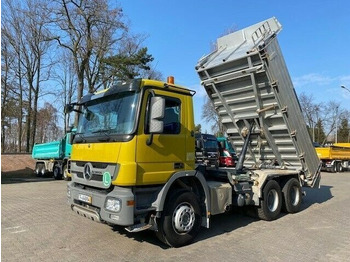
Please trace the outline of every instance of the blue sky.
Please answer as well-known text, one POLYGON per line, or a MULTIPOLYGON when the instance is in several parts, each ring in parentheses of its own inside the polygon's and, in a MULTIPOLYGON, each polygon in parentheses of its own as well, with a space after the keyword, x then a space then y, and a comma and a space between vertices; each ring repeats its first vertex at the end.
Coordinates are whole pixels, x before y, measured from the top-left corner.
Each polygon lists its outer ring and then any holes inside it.
POLYGON ((136 33, 143 33, 148 35, 145 44, 155 59, 156 69, 163 73, 164 77, 174 75, 176 83, 198 91, 195 97, 195 118, 196 124, 201 123, 207 131, 211 131, 201 118, 201 111, 205 96, 203 89, 199 83, 199 79, 194 68, 199 58, 210 52, 210 45, 221 35, 230 28, 241 29, 274 16, 279 20, 283 28, 278 36, 279 42, 297 93, 312 94, 316 102, 326 102, 330 100, 340 102, 343 108, 350 110, 350 92, 340 88, 342 84, 350 89, 350 1, 346 0, 274 1, 242 1, 204 0, 200 1, 182 0, 172 1, 150 0, 146 1, 138 0, 122 0, 118 1, 130 21, 131 30, 136 33))

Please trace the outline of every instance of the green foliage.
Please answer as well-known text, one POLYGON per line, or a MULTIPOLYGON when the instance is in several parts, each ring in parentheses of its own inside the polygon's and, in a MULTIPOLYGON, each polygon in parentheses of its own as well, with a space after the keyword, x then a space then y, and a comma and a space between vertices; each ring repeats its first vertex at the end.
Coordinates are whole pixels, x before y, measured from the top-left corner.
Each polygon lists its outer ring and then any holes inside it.
POLYGON ((201 124, 197 124, 199 125, 195 125, 195 133, 200 133, 201 131, 201 127, 202 129, 201 124))
POLYGON ((145 46, 144 48, 139 49, 139 50, 133 54, 124 53, 120 53, 116 55, 108 57, 102 60, 117 78, 121 80, 133 79, 140 76, 142 70, 150 70, 150 64, 154 59, 151 54, 147 54, 148 50, 145 46))
POLYGON ((348 119, 344 118, 342 118, 340 124, 340 126, 338 130, 338 136, 337 138, 339 143, 344 143, 349 142, 349 133, 350 135, 348 119))

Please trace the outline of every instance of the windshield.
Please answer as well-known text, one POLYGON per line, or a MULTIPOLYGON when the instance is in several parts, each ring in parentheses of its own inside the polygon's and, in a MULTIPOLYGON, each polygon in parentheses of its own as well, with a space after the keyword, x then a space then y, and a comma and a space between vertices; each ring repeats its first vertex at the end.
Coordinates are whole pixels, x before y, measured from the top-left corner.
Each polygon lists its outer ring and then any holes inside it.
POLYGON ((215 140, 204 140, 204 148, 208 150, 216 151, 218 148, 218 142, 215 140))
POLYGON ((112 96, 105 100, 101 99, 90 101, 83 105, 82 113, 79 118, 79 122, 77 130, 77 133, 86 136, 101 135, 101 133, 111 135, 115 134, 117 135, 130 134, 134 129, 139 93, 129 92, 120 93, 115 96, 112 96))

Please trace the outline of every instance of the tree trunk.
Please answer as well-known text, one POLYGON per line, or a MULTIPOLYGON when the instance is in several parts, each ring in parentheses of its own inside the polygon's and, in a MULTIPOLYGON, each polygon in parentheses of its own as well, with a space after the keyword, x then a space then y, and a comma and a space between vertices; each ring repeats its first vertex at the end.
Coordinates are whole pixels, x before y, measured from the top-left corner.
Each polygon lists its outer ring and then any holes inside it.
POLYGON ((18 147, 17 151, 20 152, 22 151, 22 128, 23 110, 23 88, 22 84, 21 69, 20 60, 19 58, 18 65, 19 84, 19 103, 20 111, 18 119, 18 147))

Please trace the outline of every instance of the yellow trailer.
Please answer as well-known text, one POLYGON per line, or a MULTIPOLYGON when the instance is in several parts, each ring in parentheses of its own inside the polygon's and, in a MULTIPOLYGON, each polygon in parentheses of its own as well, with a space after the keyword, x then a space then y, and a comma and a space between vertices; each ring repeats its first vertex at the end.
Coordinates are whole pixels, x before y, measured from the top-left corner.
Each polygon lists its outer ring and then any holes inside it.
POLYGON ((345 169, 349 169, 350 153, 350 143, 337 143, 332 146, 326 147, 317 147, 316 150, 317 154, 319 158, 322 162, 322 169, 326 171, 335 172, 341 172, 345 169))

